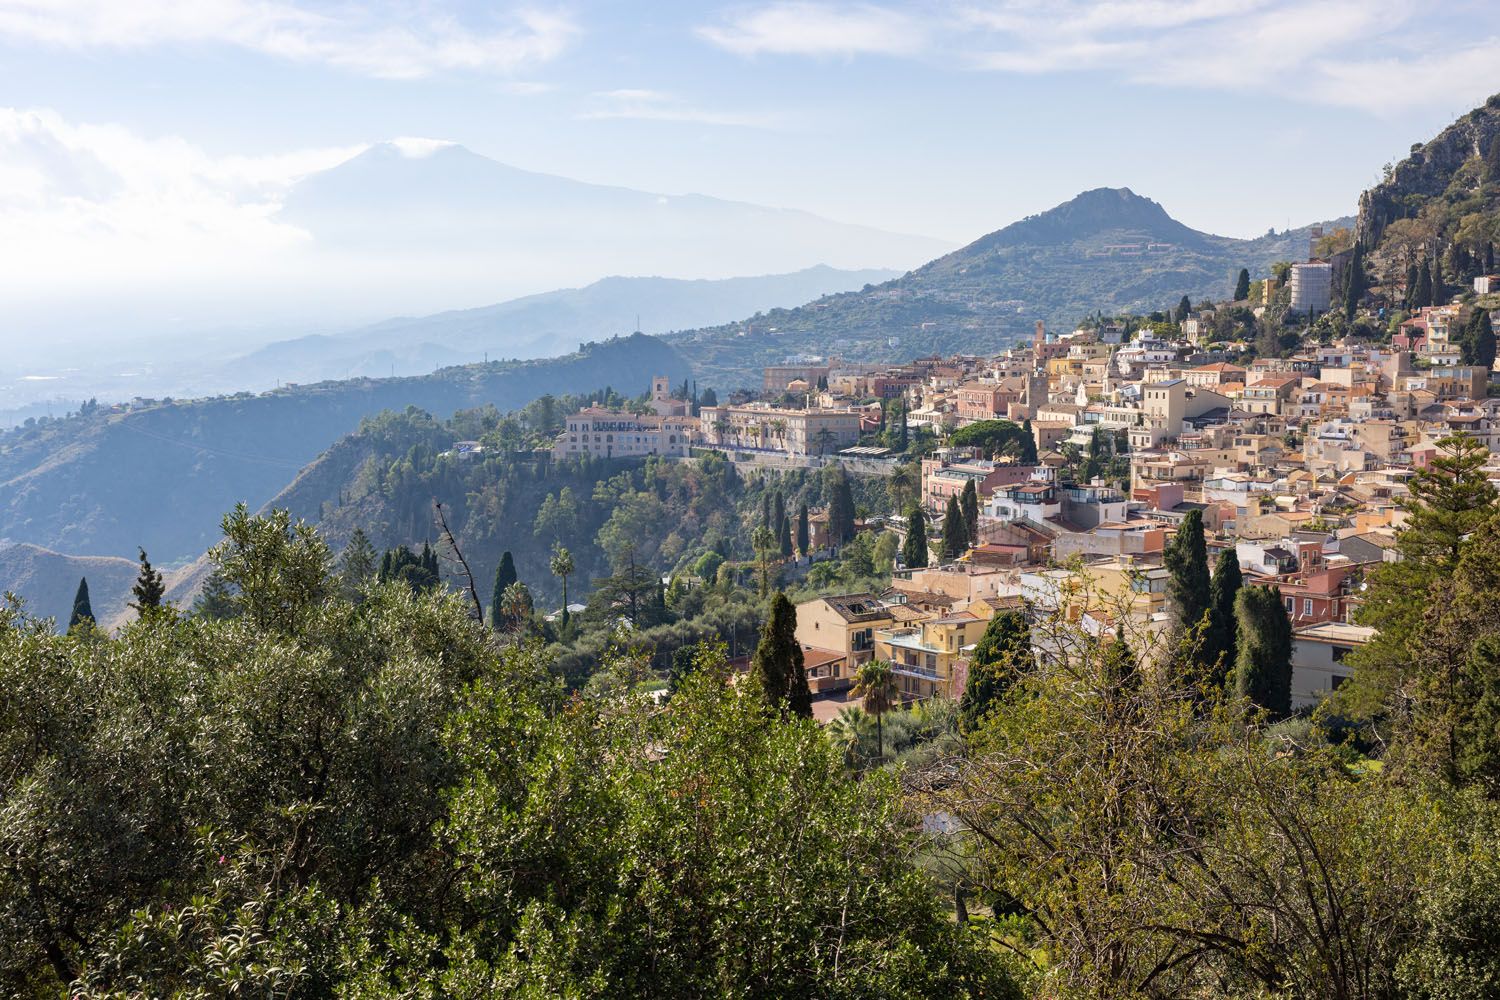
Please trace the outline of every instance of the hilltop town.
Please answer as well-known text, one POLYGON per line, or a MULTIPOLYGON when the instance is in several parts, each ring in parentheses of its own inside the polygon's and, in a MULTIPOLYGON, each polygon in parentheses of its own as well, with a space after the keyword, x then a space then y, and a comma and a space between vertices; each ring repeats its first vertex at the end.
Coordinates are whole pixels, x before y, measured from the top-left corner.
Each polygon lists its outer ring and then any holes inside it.
MULTIPOLYGON (((1275 587, 1293 629, 1291 706, 1309 709, 1352 676, 1347 658, 1375 632, 1357 622, 1367 572, 1395 558, 1413 476, 1449 451, 1461 435, 1489 452, 1483 474, 1500 482, 1500 398, 1491 397, 1496 346, 1487 311, 1500 300, 1500 279, 1475 259, 1465 286, 1369 286, 1348 233, 1315 234, 1307 261, 1280 265, 1263 281, 1242 277, 1239 300, 1191 304, 1144 316, 1092 319, 1069 332, 1051 333, 1038 321, 1032 338, 991 356, 922 357, 904 364, 861 364, 857 359, 794 357, 764 369, 762 385, 723 402, 656 378, 649 397, 628 408, 588 406, 569 416, 552 449, 556 460, 658 456, 687 462, 712 451, 751 477, 838 466, 850 475, 912 485, 915 510, 894 509, 858 526, 896 535, 898 552, 924 556, 897 562, 885 590, 812 596, 797 606, 797 632, 814 692, 833 696, 819 714, 831 719, 864 662, 891 662, 904 699, 962 698, 974 645, 998 609, 1022 607, 1079 621, 1094 635, 1107 635, 1127 615, 1134 631, 1165 635, 1178 625, 1168 601, 1169 553, 1187 516, 1203 530, 1209 563, 1231 551, 1247 584, 1275 587), (1285 332, 1269 351, 1241 331, 1264 328, 1269 314, 1285 332), (945 522, 973 496, 957 549, 945 522), (925 545, 908 542, 916 520, 925 545)), ((813 508, 807 543, 784 559, 789 575, 829 555, 828 510, 813 508)))

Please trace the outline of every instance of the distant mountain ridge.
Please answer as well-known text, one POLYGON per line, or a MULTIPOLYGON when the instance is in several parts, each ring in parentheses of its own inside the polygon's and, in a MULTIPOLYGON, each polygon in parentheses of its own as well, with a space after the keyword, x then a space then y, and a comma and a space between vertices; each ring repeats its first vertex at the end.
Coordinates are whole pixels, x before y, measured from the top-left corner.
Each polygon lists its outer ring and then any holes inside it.
MULTIPOLYGON (((1066 203, 998 230, 891 281, 789 310, 775 310, 755 321, 669 335, 690 358, 700 382, 718 386, 756 384, 758 369, 791 353, 834 354, 888 362, 921 353, 997 352, 1028 335, 1037 319, 1053 329, 1068 327, 1099 309, 1106 313, 1145 311, 1173 306, 1184 293, 1194 299, 1228 297, 1240 268, 1262 277, 1274 261, 1306 259, 1312 226, 1246 241, 1199 232, 1172 219, 1162 206, 1125 188, 1086 191, 1066 203)), ((1320 223, 1326 228, 1353 224, 1351 218, 1320 223)))
POLYGON ((635 330, 653 334, 723 323, 777 307, 792 306, 895 277, 897 272, 883 270, 845 271, 821 265, 788 274, 710 280, 614 276, 580 288, 552 291, 479 308, 449 311, 429 316, 398 318, 338 334, 309 336, 271 344, 226 364, 226 374, 239 379, 240 386, 268 385, 278 380, 303 382, 363 376, 422 374, 438 367, 482 360, 484 356, 527 359, 567 354, 581 343, 635 330))
POLYGON ((394 256, 411 262, 414 277, 426 273, 428 260, 446 269, 481 265, 474 275, 490 270, 492 283, 512 276, 542 287, 570 286, 607 274, 663 274, 699 278, 782 273, 823 264, 841 269, 908 268, 952 246, 939 240, 829 220, 804 211, 769 207, 696 194, 672 195, 590 183, 522 169, 485 157, 457 144, 383 142, 338 165, 306 177, 287 190, 276 218, 308 232, 317 246, 368 261, 394 256))

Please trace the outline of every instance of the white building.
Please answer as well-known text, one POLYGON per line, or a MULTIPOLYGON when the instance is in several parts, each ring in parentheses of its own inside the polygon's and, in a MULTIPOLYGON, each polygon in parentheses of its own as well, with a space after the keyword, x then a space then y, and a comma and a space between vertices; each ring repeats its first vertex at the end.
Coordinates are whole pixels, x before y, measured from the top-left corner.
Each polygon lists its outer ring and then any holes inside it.
POLYGON ((1298 312, 1325 312, 1329 309, 1331 300, 1332 266, 1328 261, 1312 261, 1292 265, 1289 283, 1291 310, 1298 312))
POLYGON ((1335 622, 1327 622, 1299 629, 1294 633, 1292 661, 1293 668, 1291 702, 1294 710, 1316 706, 1326 696, 1339 688, 1353 673, 1352 667, 1346 663, 1346 657, 1370 640, 1376 630, 1370 628, 1335 622))
POLYGON ((608 458, 641 457, 656 455, 684 457, 689 454, 695 420, 687 416, 638 415, 627 411, 595 407, 588 407, 567 418, 566 428, 554 444, 553 453, 556 458, 584 456, 608 458))

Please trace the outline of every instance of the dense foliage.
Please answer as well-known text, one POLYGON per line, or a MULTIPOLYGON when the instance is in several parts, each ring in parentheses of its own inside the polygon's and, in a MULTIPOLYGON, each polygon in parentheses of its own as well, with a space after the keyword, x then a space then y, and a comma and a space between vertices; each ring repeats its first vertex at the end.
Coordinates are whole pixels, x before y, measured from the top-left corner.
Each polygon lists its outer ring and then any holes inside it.
POLYGON ((284 514, 255 518, 238 510, 213 558, 234 596, 228 618, 184 617, 164 607, 111 638, 84 628, 62 637, 10 606, 0 617, 0 987, 15 996, 532 997, 790 996, 902 997, 1003 995, 1008 979, 974 933, 949 917, 913 859, 917 829, 887 775, 852 781, 837 748, 811 723, 770 711, 755 680, 726 685, 722 654, 707 646, 665 709, 638 695, 565 699, 537 646, 502 645, 456 598, 392 583, 364 586, 357 601, 345 598, 322 539, 284 514))

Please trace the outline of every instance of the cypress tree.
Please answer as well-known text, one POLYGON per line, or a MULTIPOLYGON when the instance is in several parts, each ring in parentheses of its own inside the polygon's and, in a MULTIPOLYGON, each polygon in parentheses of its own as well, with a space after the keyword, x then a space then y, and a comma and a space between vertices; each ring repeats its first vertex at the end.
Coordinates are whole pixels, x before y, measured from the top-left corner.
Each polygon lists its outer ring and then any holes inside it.
POLYGON ((775 531, 775 527, 772 510, 772 498, 771 491, 768 490, 762 494, 762 514, 761 521, 762 525, 775 531))
POLYGON ((809 513, 807 504, 804 502, 800 504, 797 517, 796 542, 798 552, 804 556, 810 554, 810 538, 809 513))
MULTIPOLYGON (((1179 324, 1185 320, 1190 315, 1191 309, 1191 303, 1188 295, 1183 295, 1177 307, 1175 312, 1175 322, 1179 324)), ((1168 317, 1169 320, 1174 319, 1174 317, 1168 317)))
POLYGON ((900 420, 897 445, 899 451, 905 453, 909 447, 909 428, 907 416, 907 406, 903 398, 900 408, 900 420))
POLYGON ((1020 441, 1020 446, 1018 460, 1019 464, 1028 465, 1036 465, 1038 461, 1038 451, 1034 432, 1031 420, 1028 418, 1023 421, 1022 428, 1024 435, 1020 441))
POLYGON ((1243 581, 1235 549, 1229 548, 1221 552, 1216 563, 1210 586, 1209 625, 1204 638, 1201 661, 1208 671, 1208 683, 1217 690, 1221 690, 1236 661, 1238 631, 1235 602, 1243 581))
POLYGON ((1433 305, 1433 285, 1430 261, 1425 263, 1418 271, 1416 290, 1412 305, 1419 308, 1433 305))
POLYGON ((1430 305, 1439 305, 1447 301, 1445 282, 1443 276, 1441 259, 1438 255, 1434 255, 1429 262, 1431 277, 1430 305))
POLYGON ((786 518, 785 501, 781 490, 776 490, 773 494, 770 526, 779 538, 785 526, 786 518))
POLYGON ((1468 333, 1463 344, 1466 364, 1474 365, 1487 369, 1492 367, 1496 357, 1496 338, 1493 328, 1491 316, 1489 310, 1479 310, 1471 321, 1468 333))
POLYGON ((1275 586, 1259 585, 1241 588, 1234 604, 1239 632, 1236 671, 1236 691, 1270 714, 1273 719, 1283 718, 1291 713, 1291 679, 1292 627, 1279 591, 1275 586))
POLYGON ((1346 320, 1352 320, 1365 291, 1366 280, 1363 264, 1363 247, 1361 242, 1356 241, 1348 268, 1345 281, 1344 311, 1346 320))
POLYGON ((979 516, 979 505, 975 481, 971 479, 966 484, 960 498, 960 504, 965 524, 965 530, 968 541, 972 544, 977 544, 978 538, 979 516))
POLYGON ((768 705, 783 715, 794 715, 805 718, 811 718, 811 697, 800 643, 796 640, 796 609, 783 592, 778 592, 772 603, 769 616, 763 628, 759 642, 752 657, 750 669, 760 680, 768 705))
POLYGON ((1248 269, 1242 268, 1239 273, 1234 290, 1233 297, 1233 301, 1242 301, 1248 298, 1250 286, 1250 275, 1248 269))
POLYGON ((140 547, 139 552, 140 567, 137 579, 131 588, 135 600, 129 605, 143 617, 153 610, 160 608, 165 590, 161 573, 153 568, 144 549, 140 547))
POLYGON ((779 552, 783 558, 790 558, 793 554, 793 542, 791 528, 791 519, 784 516, 779 520, 778 544, 779 552))
POLYGON ((1034 667, 1030 627, 1024 612, 1012 611, 997 612, 989 622, 970 659, 968 678, 960 699, 958 721, 960 732, 967 734, 976 730, 1004 693, 1016 680, 1034 667))
POLYGON ((920 505, 915 505, 911 510, 908 517, 908 531, 902 550, 902 562, 908 568, 926 568, 929 560, 929 552, 926 534, 926 520, 925 513, 920 505))
POLYGON ((1192 509, 1184 518, 1171 542, 1164 553, 1164 564, 1170 573, 1167 592, 1168 602, 1180 631, 1187 631, 1197 626, 1208 606, 1210 582, 1201 511, 1192 509))
POLYGON ((68 626, 69 631, 86 621, 92 624, 95 620, 91 605, 89 591, 86 577, 82 577, 76 591, 68 626))
POLYGON ((1405 298, 1408 308, 1415 308, 1418 304, 1418 287, 1420 283, 1420 270, 1417 264, 1413 263, 1408 266, 1405 287, 1405 298))
POLYGON ((1485 268, 1487 273, 1493 272, 1495 265, 1494 246, 1493 241, 1487 241, 1485 251, 1485 268))
POLYGON ((854 537, 855 530, 854 521, 856 513, 851 487, 847 474, 838 468, 831 492, 829 508, 829 543, 836 546, 845 544, 854 537))
POLYGON ((502 611, 502 605, 506 590, 518 580, 511 551, 507 550, 503 554, 496 571, 492 594, 490 618, 492 627, 500 629, 505 626, 505 617, 502 611))
POLYGON ((967 538, 964 526, 964 517, 956 496, 949 496, 944 518, 941 553, 944 560, 952 560, 958 558, 967 549, 967 538))

